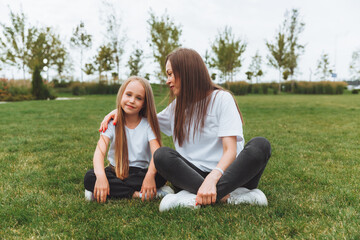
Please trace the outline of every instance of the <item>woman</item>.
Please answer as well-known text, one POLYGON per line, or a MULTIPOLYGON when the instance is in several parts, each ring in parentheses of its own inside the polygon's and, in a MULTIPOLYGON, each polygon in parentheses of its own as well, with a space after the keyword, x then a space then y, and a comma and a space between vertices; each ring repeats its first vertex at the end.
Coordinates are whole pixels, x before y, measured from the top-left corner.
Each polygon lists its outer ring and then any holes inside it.
MULTIPOLYGON (((235 204, 246 203, 262 205, 267 205, 267 200, 265 194, 257 188, 261 176, 271 155, 270 143, 264 138, 258 137, 251 140, 244 146, 244 141, 242 127, 242 117, 236 102, 231 94, 212 82, 202 58, 195 50, 181 48, 174 51, 167 56, 166 62, 167 84, 170 88, 173 100, 168 107, 158 114, 160 129, 166 135, 172 135, 176 151, 167 147, 160 147, 154 154, 154 161, 157 171, 174 186, 182 190, 175 194, 167 194, 160 203, 160 211, 165 211, 175 207, 184 207, 197 208, 201 205, 206 205, 221 201, 235 204)), ((114 114, 109 114, 103 122, 101 127, 102 131, 114 114)))

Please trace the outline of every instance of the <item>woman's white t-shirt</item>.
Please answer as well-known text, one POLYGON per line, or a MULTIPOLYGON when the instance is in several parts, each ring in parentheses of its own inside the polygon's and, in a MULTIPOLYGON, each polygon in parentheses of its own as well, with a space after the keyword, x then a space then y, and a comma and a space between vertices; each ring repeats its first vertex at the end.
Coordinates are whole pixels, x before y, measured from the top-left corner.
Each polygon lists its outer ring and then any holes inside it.
MULTIPOLYGON (((127 139, 128 150, 129 166, 132 167, 147 168, 152 157, 150 148, 149 143, 150 140, 156 139, 155 135, 152 130, 146 118, 142 118, 138 126, 134 129, 130 129, 125 126, 125 130, 127 139)), ((115 127, 111 120, 108 125, 108 129, 103 133, 100 134, 109 138, 111 142, 107 158, 111 165, 116 166, 115 157, 115 127)))
MULTIPOLYGON (((189 138, 183 142, 182 146, 180 146, 173 136, 174 145, 178 153, 201 170, 208 172, 215 168, 217 164, 220 160, 223 154, 223 147, 221 137, 232 136, 237 136, 237 156, 244 147, 244 139, 243 135, 242 122, 233 97, 230 93, 222 90, 217 90, 212 92, 211 100, 208 106, 208 112, 205 119, 204 126, 200 133, 198 132, 194 135, 194 124, 191 125, 189 138)), ((170 105, 157 115, 161 131, 168 136, 172 136, 174 131, 174 125, 175 109, 176 99, 170 105)))

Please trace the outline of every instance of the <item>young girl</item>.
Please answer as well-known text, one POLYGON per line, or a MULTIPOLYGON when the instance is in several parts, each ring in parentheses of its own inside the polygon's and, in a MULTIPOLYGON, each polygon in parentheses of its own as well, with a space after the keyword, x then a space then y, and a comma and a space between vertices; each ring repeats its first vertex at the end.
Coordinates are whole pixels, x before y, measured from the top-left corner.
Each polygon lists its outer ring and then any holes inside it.
POLYGON ((119 198, 134 198, 151 199, 156 196, 163 195, 172 191, 170 187, 164 186, 166 180, 158 174, 155 168, 152 157, 154 152, 160 147, 161 139, 152 90, 148 81, 140 77, 132 76, 123 83, 118 92, 117 99, 117 108, 118 114, 116 127, 110 122, 108 129, 101 133, 93 158, 94 169, 87 172, 84 178, 85 196, 86 200, 92 200, 96 199, 99 202, 106 202, 107 196, 119 198), (110 165, 104 169, 104 156, 110 141, 110 148, 108 154, 108 158, 110 165), (156 190, 163 186, 160 192, 156 190))

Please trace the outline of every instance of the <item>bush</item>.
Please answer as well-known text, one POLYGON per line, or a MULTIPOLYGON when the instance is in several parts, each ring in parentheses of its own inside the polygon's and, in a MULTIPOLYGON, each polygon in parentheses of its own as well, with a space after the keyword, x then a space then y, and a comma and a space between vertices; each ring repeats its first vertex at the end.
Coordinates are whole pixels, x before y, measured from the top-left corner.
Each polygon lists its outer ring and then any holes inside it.
POLYGON ((4 78, 3 78, 1 79, 0 80, 0 101, 15 101, 30 100, 34 99, 31 93, 31 85, 30 81, 24 80, 8 80, 4 78))
POLYGON ((236 82, 226 82, 224 87, 231 91, 234 95, 246 95, 248 92, 249 84, 247 82, 243 81, 240 81, 236 82))
POLYGON ((261 89, 261 85, 259 84, 252 84, 252 91, 253 89, 252 93, 257 94, 259 94, 261 89))
POLYGON ((268 94, 268 90, 270 85, 266 83, 262 83, 261 85, 262 93, 264 94, 268 94))
POLYGON ((120 84, 117 84, 107 85, 103 83, 83 83, 75 82, 71 84, 71 91, 73 95, 83 95, 90 94, 88 95, 95 94, 117 94, 118 91, 120 87, 120 84))
POLYGON ((358 94, 359 92, 359 90, 355 89, 354 89, 350 92, 353 94, 358 94))

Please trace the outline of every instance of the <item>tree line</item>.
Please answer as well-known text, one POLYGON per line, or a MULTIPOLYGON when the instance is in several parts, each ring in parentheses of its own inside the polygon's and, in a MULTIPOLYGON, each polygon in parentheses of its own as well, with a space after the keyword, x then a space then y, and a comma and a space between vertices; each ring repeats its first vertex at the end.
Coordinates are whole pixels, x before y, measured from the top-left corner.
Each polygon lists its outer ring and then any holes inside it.
MULTIPOLYGON (((15 66, 23 72, 24 80, 26 72, 33 73, 36 67, 40 71, 46 71, 50 68, 55 69, 60 79, 65 71, 71 71, 70 51, 66 48, 65 41, 56 33, 52 27, 36 27, 29 24, 24 12, 16 13, 10 10, 10 25, 0 23, 3 32, 0 36, 0 70, 6 65, 15 66)), ((268 50, 265 61, 258 51, 253 56, 246 72, 247 80, 252 81, 254 77, 259 84, 264 74, 262 67, 264 63, 278 70, 279 74, 279 91, 282 80, 293 79, 296 75, 300 57, 305 53, 306 44, 300 42, 300 37, 305 28, 305 24, 301 17, 298 8, 286 12, 282 23, 277 31, 273 40, 266 40, 265 44, 268 50)), ((103 73, 110 73, 114 82, 119 81, 120 65, 124 52, 124 47, 127 40, 125 33, 121 32, 121 19, 112 6, 108 4, 104 24, 106 31, 106 38, 103 44, 97 47, 96 53, 89 61, 83 61, 84 52, 92 48, 93 36, 87 32, 85 23, 81 21, 73 30, 70 40, 70 47, 80 52, 81 81, 83 81, 83 73, 90 75, 98 73, 100 83, 103 79, 103 73)), ((226 26, 214 37, 209 50, 205 51, 204 60, 210 70, 215 69, 219 72, 219 76, 215 73, 211 72, 212 79, 219 78, 223 81, 234 82, 234 77, 243 65, 243 55, 246 50, 247 42, 235 36, 230 26, 226 26)), ((166 12, 158 17, 150 8, 147 22, 150 36, 148 43, 152 50, 154 60, 158 65, 157 77, 163 84, 166 78, 164 63, 167 54, 181 45, 180 41, 182 32, 182 26, 176 23, 166 12)), ((139 46, 135 46, 126 64, 130 71, 130 75, 138 75, 143 65, 143 50, 139 46)), ((316 74, 318 78, 324 80, 329 78, 334 73, 330 63, 328 54, 322 53, 317 63, 316 74)), ((353 53, 349 68, 353 78, 360 78, 360 49, 353 53)), ((149 78, 149 73, 143 77, 149 78)))

